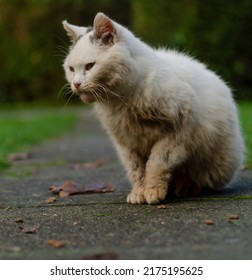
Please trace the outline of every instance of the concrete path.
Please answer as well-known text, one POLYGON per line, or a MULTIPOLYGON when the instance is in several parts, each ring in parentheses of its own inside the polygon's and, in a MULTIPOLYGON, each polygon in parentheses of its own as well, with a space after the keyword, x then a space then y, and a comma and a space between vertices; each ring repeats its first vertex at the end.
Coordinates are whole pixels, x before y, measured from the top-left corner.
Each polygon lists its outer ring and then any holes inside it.
POLYGON ((66 136, 43 144, 31 150, 32 158, 27 160, 15 162, 12 168, 1 174, 0 181, 0 259, 252 259, 252 173, 244 170, 237 182, 224 192, 190 199, 172 199, 161 209, 156 206, 142 205, 130 205, 125 202, 130 186, 109 140, 89 110, 83 109, 80 114, 80 119, 74 130, 66 136), (51 193, 48 188, 53 185, 60 185, 69 179, 80 185, 86 185, 92 183, 99 183, 103 184, 112 183, 116 188, 115 192, 100 194, 77 195, 61 198, 51 193), (85 168, 79 163, 93 162, 99 159, 105 160, 101 167, 85 168), (60 240, 64 246, 58 248, 52 247, 57 245, 55 241, 51 241, 53 246, 48 244, 48 240, 60 240), (56 202, 49 204, 44 201, 52 196, 56 196, 56 202))

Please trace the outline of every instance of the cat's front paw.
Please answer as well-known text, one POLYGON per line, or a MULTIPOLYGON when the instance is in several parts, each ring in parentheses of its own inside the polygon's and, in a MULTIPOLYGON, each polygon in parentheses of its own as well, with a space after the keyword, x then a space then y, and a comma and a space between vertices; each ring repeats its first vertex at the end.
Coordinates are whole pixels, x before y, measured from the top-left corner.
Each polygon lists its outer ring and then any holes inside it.
POLYGON ((152 187, 150 188, 146 188, 144 193, 145 201, 149 204, 157 204, 164 200, 166 196, 167 192, 167 187, 152 187))
POLYGON ((144 194, 144 190, 139 188, 140 189, 134 189, 128 194, 127 198, 127 202, 133 204, 144 204, 145 202, 144 194))

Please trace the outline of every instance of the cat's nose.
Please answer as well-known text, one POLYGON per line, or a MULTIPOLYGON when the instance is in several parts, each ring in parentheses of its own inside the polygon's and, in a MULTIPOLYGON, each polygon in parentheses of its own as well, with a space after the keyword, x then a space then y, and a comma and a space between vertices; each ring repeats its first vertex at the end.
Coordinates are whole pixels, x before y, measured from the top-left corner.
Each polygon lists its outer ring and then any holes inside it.
POLYGON ((74 83, 75 88, 78 89, 79 89, 79 86, 80 88, 81 83, 74 83))

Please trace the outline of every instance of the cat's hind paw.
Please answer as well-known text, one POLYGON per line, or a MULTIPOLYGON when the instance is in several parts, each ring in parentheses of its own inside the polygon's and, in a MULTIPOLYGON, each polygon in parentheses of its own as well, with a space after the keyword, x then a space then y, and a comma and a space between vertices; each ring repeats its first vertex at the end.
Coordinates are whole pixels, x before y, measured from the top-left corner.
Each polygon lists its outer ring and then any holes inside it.
POLYGON ((128 194, 127 198, 127 202, 133 204, 144 204, 146 202, 144 196, 144 191, 143 189, 139 189, 137 190, 133 190, 128 194))
POLYGON ((151 188, 146 188, 144 193, 145 201, 149 204, 157 204, 164 200, 166 200, 165 199, 167 192, 167 187, 153 187, 151 188))

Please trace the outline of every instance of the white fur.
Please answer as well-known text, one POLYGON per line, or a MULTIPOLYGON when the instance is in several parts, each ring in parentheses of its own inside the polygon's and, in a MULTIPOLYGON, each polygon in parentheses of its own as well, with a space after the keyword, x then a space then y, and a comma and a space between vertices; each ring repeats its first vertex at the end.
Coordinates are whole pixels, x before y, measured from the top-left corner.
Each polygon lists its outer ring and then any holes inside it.
MULTIPOLYGON (((94 30, 83 35, 83 30, 78 30, 81 34, 69 35, 75 38, 84 35, 72 47, 64 63, 66 77, 75 93, 80 95, 84 102, 95 102, 95 110, 101 122, 114 142, 120 158, 126 169, 132 185, 132 191, 126 200, 131 203, 145 203, 154 204, 164 200, 167 193, 168 187, 174 188, 176 195, 193 195, 205 188, 221 189, 228 185, 235 177, 243 161, 244 146, 240 131, 236 108, 230 89, 217 75, 207 69, 205 65, 183 54, 174 51, 162 49, 153 49, 133 35, 129 30, 111 20, 100 12, 94 20, 94 30), (89 62, 95 62, 94 66, 89 71, 82 71, 89 62), (79 82, 81 87, 77 90, 73 84, 79 82), (74 73, 69 70, 69 65, 75 69, 74 73)), ((69 31, 69 26, 66 27, 68 34, 77 30, 69 31)))

